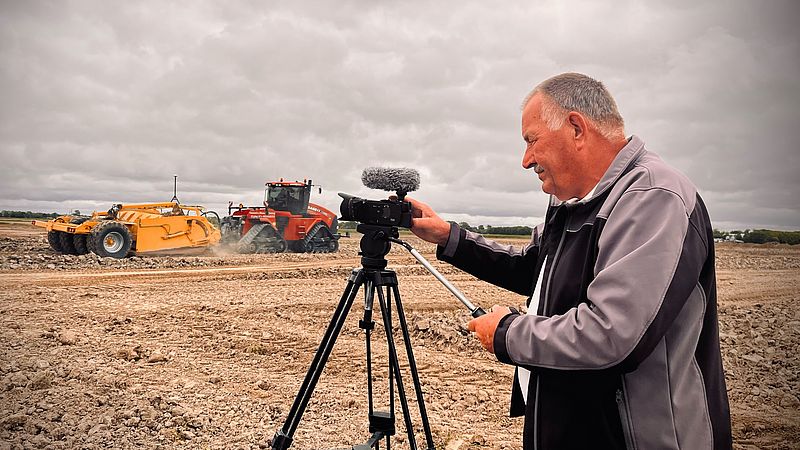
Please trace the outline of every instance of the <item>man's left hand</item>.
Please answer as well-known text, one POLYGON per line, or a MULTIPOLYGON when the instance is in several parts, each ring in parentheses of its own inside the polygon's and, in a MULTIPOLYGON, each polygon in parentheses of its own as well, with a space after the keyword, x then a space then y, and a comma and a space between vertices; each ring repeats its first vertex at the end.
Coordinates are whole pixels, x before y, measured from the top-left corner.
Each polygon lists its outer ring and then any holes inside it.
POLYGON ((467 325, 469 331, 474 332, 484 348, 494 354, 494 334, 499 323, 502 318, 512 311, 507 307, 496 305, 492 307, 491 311, 484 315, 469 321, 467 325))

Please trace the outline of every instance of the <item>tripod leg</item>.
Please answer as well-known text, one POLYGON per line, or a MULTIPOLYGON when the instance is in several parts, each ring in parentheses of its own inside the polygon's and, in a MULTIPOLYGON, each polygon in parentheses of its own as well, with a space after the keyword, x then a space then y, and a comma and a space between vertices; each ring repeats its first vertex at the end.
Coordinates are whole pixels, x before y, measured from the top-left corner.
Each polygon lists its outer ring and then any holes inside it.
MULTIPOLYGON (((377 291, 385 328, 388 348, 390 369, 393 373, 397 383, 398 395, 402 409, 410 447, 413 450, 417 450, 410 413, 401 375, 398 358, 391 327, 391 319, 389 309, 381 287, 377 291)), ((393 397, 394 393, 390 391, 390 396, 393 397)))
POLYGON ((363 268, 352 274, 317 350, 299 391, 291 407, 286 420, 282 429, 278 431, 273 439, 272 446, 273 450, 285 450, 290 446, 294 434, 315 387, 343 325, 359 289, 364 281, 363 268))
POLYGON ((426 438, 428 449, 434 449, 431 429, 424 401, 423 394, 410 339, 408 328, 403 309, 398 286, 394 284, 393 289, 398 318, 402 332, 405 346, 409 363, 409 368, 412 378, 419 408, 423 428, 426 438))
POLYGON ((366 371, 367 383, 368 412, 371 416, 374 411, 373 397, 372 368, 371 333, 374 328, 374 321, 372 320, 373 306, 373 302, 374 296, 372 295, 374 287, 372 280, 366 278, 364 286, 365 297, 364 312, 364 319, 359 323, 359 327, 365 330, 366 371))

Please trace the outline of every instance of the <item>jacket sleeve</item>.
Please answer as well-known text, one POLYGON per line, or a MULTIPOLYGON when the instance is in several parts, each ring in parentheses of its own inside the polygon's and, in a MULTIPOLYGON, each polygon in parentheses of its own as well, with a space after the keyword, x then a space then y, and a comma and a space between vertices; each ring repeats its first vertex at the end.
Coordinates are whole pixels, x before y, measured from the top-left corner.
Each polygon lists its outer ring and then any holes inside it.
POLYGON ((522 295, 531 295, 533 285, 535 265, 539 249, 539 238, 541 230, 541 225, 533 230, 531 242, 521 250, 508 245, 503 245, 485 238, 479 234, 467 231, 452 222, 449 239, 445 246, 437 246, 437 258, 453 265, 485 281, 522 295))
POLYGON ((550 317, 518 315, 508 315, 501 321, 495 334, 495 353, 500 361, 518 365, 530 365, 563 370, 602 369, 621 364, 625 370, 632 370, 647 356, 661 339, 697 285, 699 275, 708 252, 704 237, 689 221, 689 212, 694 206, 687 207, 681 197, 672 191, 657 188, 628 191, 622 195, 607 218, 599 239, 595 276, 587 291, 588 302, 582 303, 563 314, 550 317))

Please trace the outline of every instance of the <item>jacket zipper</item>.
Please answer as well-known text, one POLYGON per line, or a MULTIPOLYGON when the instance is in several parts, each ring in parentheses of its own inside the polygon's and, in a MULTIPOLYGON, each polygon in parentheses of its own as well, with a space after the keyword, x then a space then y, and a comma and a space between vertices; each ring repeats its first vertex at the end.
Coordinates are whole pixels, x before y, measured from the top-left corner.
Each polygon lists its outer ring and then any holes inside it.
POLYGON ((624 389, 624 381, 623 379, 622 387, 616 391, 616 400, 619 412, 620 419, 625 441, 626 450, 635 450, 635 448, 632 437, 631 425, 627 407, 624 389))
POLYGON ((537 374, 536 381, 536 386, 535 393, 536 397, 534 401, 534 434, 533 438, 534 442, 534 450, 538 450, 538 409, 539 387, 539 378, 537 374))
POLYGON ((547 308, 549 301, 549 289, 551 285, 553 274, 559 258, 565 238, 566 234, 566 227, 564 227, 558 246, 551 265, 551 269, 545 286, 545 292, 543 309, 542 310, 543 314, 546 314, 547 308))
MULTIPOLYGON (((565 226, 563 227, 561 237, 555 254, 551 264, 551 267, 545 287, 544 303, 542 309, 542 313, 546 314, 549 298, 549 290, 552 279, 565 238, 567 229, 566 224, 566 218, 565 221, 565 226)), ((534 450, 538 450, 539 446, 538 445, 538 414, 539 392, 539 378, 537 374, 536 383, 536 397, 534 403, 534 450)))

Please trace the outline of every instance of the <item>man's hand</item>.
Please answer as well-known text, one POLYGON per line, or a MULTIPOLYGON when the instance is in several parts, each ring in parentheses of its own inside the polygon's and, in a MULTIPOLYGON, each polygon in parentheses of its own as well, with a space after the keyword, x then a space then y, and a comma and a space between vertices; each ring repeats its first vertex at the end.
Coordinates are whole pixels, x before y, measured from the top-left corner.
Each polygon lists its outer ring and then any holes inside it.
POLYGON ((469 321, 467 325, 469 331, 474 332, 484 348, 494 354, 494 334, 499 323, 502 318, 511 312, 510 308, 497 305, 494 305, 489 313, 469 321))
POLYGON ((409 197, 405 197, 405 201, 410 202, 412 207, 412 224, 411 231, 418 237, 428 242, 437 244, 443 246, 447 243, 450 231, 450 224, 439 217, 427 204, 413 199, 409 197))

